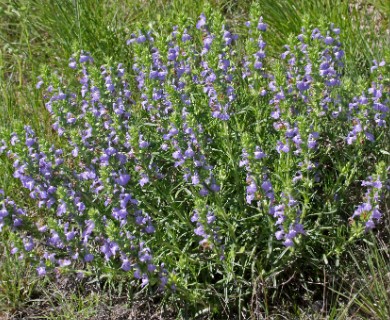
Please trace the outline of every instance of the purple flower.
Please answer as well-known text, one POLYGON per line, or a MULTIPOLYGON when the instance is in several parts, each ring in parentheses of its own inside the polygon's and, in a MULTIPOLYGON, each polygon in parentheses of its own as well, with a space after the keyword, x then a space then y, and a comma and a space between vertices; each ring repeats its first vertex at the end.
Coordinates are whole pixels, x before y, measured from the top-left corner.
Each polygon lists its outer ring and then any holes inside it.
POLYGON ((42 277, 46 275, 46 268, 43 266, 39 266, 41 267, 36 268, 37 273, 39 277, 42 277))
POLYGON ((70 265, 71 265, 71 260, 67 259, 59 259, 58 262, 59 266, 62 267, 66 267, 70 265))
POLYGON ((207 221, 208 224, 212 224, 216 219, 216 218, 213 212, 209 211, 211 212, 208 212, 206 217, 207 221))
POLYGON ((303 225, 299 223, 295 223, 293 227, 293 229, 296 233, 305 234, 305 231, 303 225))
POLYGON ((376 181, 372 182, 372 186, 377 189, 381 189, 383 185, 382 186, 382 182, 378 179, 376 181))
POLYGON ((122 186, 125 186, 130 180, 130 175, 126 174, 127 173, 122 173, 122 175, 121 173, 117 179, 115 179, 115 182, 122 186))
POLYGON ((366 222, 365 227, 366 231, 374 229, 375 225, 375 222, 374 224, 373 220, 370 219, 366 222))
POLYGON ((96 87, 92 87, 91 92, 91 100, 94 102, 98 102, 100 99, 100 92, 98 88, 96 87))
POLYGON ((285 234, 284 230, 280 229, 276 232, 275 231, 275 236, 277 240, 281 240, 283 239, 285 234))
POLYGON ((197 211, 195 209, 194 212, 191 218, 191 222, 195 222, 199 220, 199 216, 197 211))
POLYGON ((61 199, 61 204, 58 206, 57 211, 57 216, 62 216, 65 212, 66 214, 67 208, 67 207, 66 203, 62 200, 61 199))
POLYGON ((202 237, 207 237, 207 235, 202 224, 200 222, 199 224, 198 222, 197 227, 194 231, 195 234, 202 237))
POLYGON ((210 186, 210 189, 214 192, 219 192, 220 190, 220 186, 218 184, 214 183, 213 182, 210 186))
POLYGON ((86 208, 85 204, 82 202, 80 201, 76 203, 76 205, 77 209, 81 212, 83 212, 86 208))
POLYGON ((149 282, 148 276, 145 274, 143 274, 142 277, 141 286, 142 288, 146 286, 149 282))
POLYGON ((71 152, 73 157, 77 157, 79 152, 79 151, 78 147, 76 147, 71 151, 73 152, 71 152))
POLYGON ((285 152, 283 153, 288 153, 290 149, 289 148, 288 142, 285 144, 284 144, 280 141, 278 141, 277 144, 276 151, 277 149, 278 153, 285 152))
POLYGON ((267 24, 263 23, 263 17, 260 17, 259 20, 257 27, 257 29, 264 32, 264 30, 265 32, 267 28, 267 24))
POLYGON ((134 271, 134 275, 133 273, 134 278, 139 279, 141 279, 141 273, 139 268, 137 266, 134 271))
POLYGON ((87 53, 83 53, 85 54, 81 54, 79 60, 80 63, 85 63, 89 61, 89 62, 93 63, 93 58, 89 56, 89 54, 87 53))
POLYGON ((256 59, 255 63, 254 64, 254 68, 257 69, 261 69, 263 65, 262 62, 256 59))
POLYGON ((198 21, 196 25, 196 28, 199 30, 204 26, 206 25, 206 16, 202 13, 200 16, 198 21))
POLYGON ((310 87, 310 81, 297 81, 297 85, 296 85, 298 89, 298 90, 303 91, 305 91, 309 89, 310 87))
POLYGON ((261 186, 264 191, 266 192, 272 190, 272 185, 270 181, 269 180, 265 180, 262 184, 261 186))
POLYGON ((188 147, 187 151, 186 149, 184 156, 185 154, 186 158, 192 158, 195 154, 195 153, 191 147, 188 147))
POLYGON ((136 38, 136 42, 138 43, 142 43, 146 41, 146 39, 145 35, 141 34, 140 33, 139 37, 136 38))
POLYGON ((129 260, 127 259, 126 259, 122 260, 122 262, 121 269, 125 271, 130 271, 131 269, 131 264, 129 260))
POLYGON ((180 150, 176 150, 172 155, 173 159, 179 160, 183 159, 183 157, 180 150))
POLYGON ((187 33, 187 30, 184 30, 182 37, 182 41, 184 42, 189 41, 191 40, 191 36, 187 33))
POLYGON ((316 141, 316 137, 318 137, 318 133, 314 134, 313 132, 313 134, 309 134, 308 141, 308 147, 309 149, 313 149, 316 148, 317 143, 316 141))
POLYGON ((327 45, 331 45, 333 43, 334 39, 332 37, 328 36, 327 35, 324 39, 324 43, 327 45))
POLYGON ((148 234, 154 233, 155 232, 155 228, 152 226, 154 225, 148 224, 145 229, 145 232, 148 234))
MULTIPOLYGON (((213 37, 209 35, 204 38, 203 43, 204 47, 201 54, 203 55, 207 53, 210 50, 212 42, 213 42, 213 37)), ((212 77, 215 76, 212 72, 211 74, 208 78, 208 82, 213 82, 213 81, 212 77)))
POLYGON ((372 142, 376 141, 375 140, 375 139, 374 135, 368 132, 365 132, 365 135, 367 139, 368 140, 372 142))
MULTIPOLYGON (((257 59, 264 59, 266 56, 265 52, 262 50, 258 50, 260 51, 256 52, 255 57, 256 55, 257 59)), ((263 43, 262 44, 263 46, 263 43)))
POLYGON ((141 186, 142 187, 149 182, 149 177, 145 174, 143 174, 141 179, 140 179, 139 183, 141 186))
POLYGON ((0 154, 1 154, 5 151, 7 150, 7 146, 5 141, 3 140, 1 140, 2 145, 0 147, 0 154))
POLYGON ((247 193, 246 197, 246 201, 248 204, 252 204, 250 203, 255 199, 255 195, 252 193, 247 193))
POLYGON ((361 120, 355 119, 353 120, 357 123, 354 126, 353 130, 351 131, 355 134, 356 134, 362 131, 362 127, 360 121, 361 120))
POLYGON ((154 272, 155 271, 157 267, 153 264, 149 264, 148 263, 147 268, 149 272, 154 272))
POLYGON ((357 138, 356 134, 355 134, 352 132, 350 132, 347 137, 346 140, 348 145, 354 144, 352 143, 357 140, 357 138))
POLYGON ((266 155, 261 149, 259 146, 256 146, 255 152, 254 153, 255 159, 257 159, 258 160, 263 158, 267 156, 266 155))
POLYGON ((148 248, 143 248, 145 249, 141 249, 143 250, 139 252, 139 260, 142 262, 148 262, 152 260, 152 255, 151 257, 150 249, 148 248))
POLYGON ((373 219, 379 220, 380 219, 382 215, 378 208, 378 206, 376 206, 373 210, 371 217, 373 219))
POLYGON ((149 146, 149 142, 143 140, 141 135, 140 137, 139 144, 139 148, 142 149, 144 149, 148 147, 149 146))
POLYGON ((339 35, 340 33, 340 28, 333 28, 332 30, 335 35, 339 35))
POLYGON ((69 231, 71 232, 68 232, 65 234, 67 242, 68 241, 69 241, 73 240, 76 234, 74 231, 69 231))
POLYGON ((93 254, 89 253, 84 256, 84 261, 87 262, 91 262, 94 258, 93 254))
POLYGON ((360 215, 365 212, 370 212, 372 209, 372 205, 369 203, 364 203, 360 205, 356 208, 356 209, 352 217, 353 218, 360 215))
POLYGON ((285 207, 283 204, 281 205, 271 206, 269 212, 273 217, 278 219, 275 224, 278 225, 280 225, 285 221, 286 217, 284 213, 285 207))
POLYGON ((255 183, 254 182, 253 180, 249 186, 247 186, 246 190, 247 188, 247 192, 248 194, 252 194, 256 193, 257 189, 257 187, 255 183))
POLYGON ((6 217, 6 215, 7 217, 9 213, 5 207, 4 203, 3 202, 3 207, 0 211, 0 219, 2 219, 6 217))
POLYGON ((239 167, 241 167, 249 165, 248 154, 246 150, 247 149, 242 149, 242 159, 239 163, 239 167))
POLYGON ((35 245, 31 237, 28 237, 23 240, 25 250, 27 251, 31 251, 35 246, 35 245))
POLYGON ((69 60, 69 64, 68 66, 72 69, 76 69, 77 65, 77 63, 75 59, 74 58, 70 58, 69 60))
POLYGON ((191 176, 191 181, 193 185, 198 185, 200 182, 200 178, 197 172, 196 171, 192 177, 191 176))
POLYGON ((297 234, 297 233, 298 232, 293 229, 291 229, 285 236, 286 239, 291 239, 291 240, 295 238, 297 234))
POLYGON ((209 193, 209 191, 203 186, 201 190, 199 192, 200 195, 203 196, 203 197, 208 195, 209 193))
POLYGON ((41 79, 36 85, 36 89, 40 89, 41 87, 44 83, 41 79))
POLYGON ((299 181, 300 180, 302 180, 303 176, 301 171, 298 171, 292 181, 294 182, 292 183, 295 183, 299 181))
POLYGON ((105 240, 105 241, 104 245, 100 247, 101 252, 105 255, 106 262, 107 261, 109 260, 111 256, 115 256, 116 253, 118 249, 118 245, 114 242, 112 242, 109 240, 105 240))

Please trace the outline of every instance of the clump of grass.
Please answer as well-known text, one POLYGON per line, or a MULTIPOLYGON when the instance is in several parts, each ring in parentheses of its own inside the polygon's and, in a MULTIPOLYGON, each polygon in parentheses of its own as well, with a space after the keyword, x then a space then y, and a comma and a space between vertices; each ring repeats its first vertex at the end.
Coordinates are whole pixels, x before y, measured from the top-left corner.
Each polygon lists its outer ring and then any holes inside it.
POLYGON ((351 272, 347 276, 349 282, 343 282, 343 291, 337 293, 347 300, 344 308, 339 308, 338 316, 340 319, 346 317, 359 317, 371 319, 388 319, 390 312, 390 254, 388 244, 375 237, 371 237, 371 241, 363 243, 360 252, 349 251, 353 263, 349 267, 351 272))
POLYGON ((0 248, 1 252, 0 265, 0 313, 11 314, 20 310, 21 310, 27 306, 33 296, 39 291, 42 286, 42 280, 37 277, 36 272, 27 259, 17 253, 11 253, 12 244, 10 240, 4 232, 0 235, 0 248))
POLYGON ((368 75, 372 60, 383 58, 389 45, 389 16, 383 3, 362 1, 333 1, 321 0, 311 1, 299 0, 297 1, 262 1, 260 5, 264 15, 269 17, 270 25, 273 31, 277 35, 270 40, 272 48, 280 48, 283 44, 283 35, 299 33, 302 25, 306 19, 309 24, 314 25, 323 20, 331 22, 343 30, 341 38, 346 50, 346 73, 351 76, 356 77, 363 75, 368 75))

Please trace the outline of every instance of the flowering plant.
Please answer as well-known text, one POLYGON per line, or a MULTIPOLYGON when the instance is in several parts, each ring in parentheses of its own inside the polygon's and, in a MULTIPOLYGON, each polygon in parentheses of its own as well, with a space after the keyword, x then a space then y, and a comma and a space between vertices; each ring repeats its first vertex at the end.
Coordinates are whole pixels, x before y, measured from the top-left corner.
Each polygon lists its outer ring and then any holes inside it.
POLYGON ((344 52, 338 38, 340 30, 332 25, 329 30, 305 27, 297 37, 291 37, 279 59, 267 57, 267 25, 255 7, 247 24, 247 37, 235 35, 217 13, 202 14, 194 27, 186 24, 175 26, 167 38, 141 28, 130 36, 128 42, 133 60, 127 65, 109 63, 99 68, 89 53, 81 51, 70 58, 69 66, 74 72, 74 79, 69 80, 45 72, 36 87, 43 90, 46 108, 51 115, 61 145, 38 138, 29 125, 3 140, 1 149, 14 163, 14 175, 37 204, 37 211, 27 212, 6 195, 1 195, 0 228, 11 233, 14 245, 13 253, 28 255, 36 264, 38 273, 43 276, 51 269, 60 270, 75 268, 86 271, 85 266, 108 266, 111 270, 129 272, 141 285, 189 292, 212 284, 220 293, 224 287, 232 292, 244 288, 248 289, 259 274, 269 275, 282 272, 286 267, 338 258, 349 243, 375 227, 381 216, 381 201, 388 186, 389 161, 386 146, 388 142, 389 94, 384 62, 374 64, 372 71, 374 80, 368 89, 364 82, 353 84, 343 77, 344 52), (361 185, 369 190, 361 197, 361 185))

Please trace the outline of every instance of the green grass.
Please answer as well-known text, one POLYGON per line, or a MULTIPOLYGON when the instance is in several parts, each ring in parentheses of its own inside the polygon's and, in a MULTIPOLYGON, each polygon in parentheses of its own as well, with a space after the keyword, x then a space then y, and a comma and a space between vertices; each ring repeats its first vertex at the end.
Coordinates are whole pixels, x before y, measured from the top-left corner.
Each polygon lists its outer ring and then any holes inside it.
POLYGON ((32 297, 39 289, 41 280, 37 277, 36 272, 29 264, 28 259, 19 257, 19 254, 11 254, 8 244, 10 239, 0 238, 0 248, 1 252, 0 265, 0 318, 2 313, 6 314, 15 312, 26 307, 32 297))
POLYGON ((351 293, 348 297, 348 302, 339 315, 342 316, 349 314, 368 318, 386 320, 390 314, 390 253, 388 243, 383 240, 372 237, 372 242, 367 242, 363 247, 363 252, 359 253, 349 252, 353 262, 352 264, 353 268, 352 276, 349 276, 349 282, 345 281, 344 287, 345 291, 351 293))
MULTIPOLYGON (((97 60, 102 62, 109 59, 116 61, 126 61, 129 57, 129 51, 125 42, 130 33, 140 26, 146 26, 166 32, 178 20, 196 21, 206 1, 184 1, 153 1, 153 5, 145 5, 145 1, 137 0, 110 1, 80 0, 56 0, 44 2, 36 0, 4 1, 0 2, 0 14, 2 18, 0 25, 0 101, 1 105, 0 126, 12 130, 14 122, 31 123, 35 128, 45 117, 41 99, 34 89, 36 78, 47 65, 52 69, 59 69, 63 67, 72 53, 79 49, 90 51, 97 60)), ((354 75, 367 73, 372 59, 384 57, 389 46, 389 36, 385 33, 389 28, 389 10, 385 0, 373 1, 376 21, 373 14, 366 14, 369 2, 364 2, 360 10, 353 9, 349 2, 339 0, 295 1, 280 1, 262 0, 260 6, 265 20, 270 26, 269 49, 272 54, 279 52, 285 41, 287 35, 299 33, 304 19, 308 20, 313 26, 322 20, 331 21, 342 29, 342 41, 345 47, 347 58, 347 71, 354 75), (372 25, 376 25, 376 31, 373 30, 372 25)), ((243 23, 247 18, 251 1, 227 1, 215 0, 210 2, 213 8, 220 8, 235 29, 239 32, 244 28, 243 23)))

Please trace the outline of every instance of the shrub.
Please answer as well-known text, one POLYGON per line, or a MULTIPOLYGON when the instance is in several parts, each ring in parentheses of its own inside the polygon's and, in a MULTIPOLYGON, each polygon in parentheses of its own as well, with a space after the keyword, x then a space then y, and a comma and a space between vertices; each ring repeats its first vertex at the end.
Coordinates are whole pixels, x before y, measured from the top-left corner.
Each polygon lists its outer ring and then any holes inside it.
POLYGON ((48 270, 76 270, 81 277, 90 270, 131 273, 140 285, 176 293, 189 301, 206 305, 219 297, 238 302, 251 296, 252 288, 259 279, 274 279, 274 288, 279 281, 317 268, 324 263, 336 263, 349 244, 374 228, 381 215, 381 200, 385 196, 389 167, 388 149, 389 93, 385 62, 375 63, 372 68, 373 82, 368 85, 363 79, 356 83, 343 76, 344 51, 338 38, 341 31, 333 26, 311 29, 307 25, 297 37, 290 37, 279 60, 266 58, 267 25, 254 6, 247 24, 247 37, 234 35, 217 13, 202 14, 194 27, 184 20, 167 36, 139 28, 128 40, 132 57, 128 65, 109 63, 99 68, 88 53, 81 51, 70 58, 69 67, 74 70, 74 79, 65 79, 46 70, 36 87, 42 88, 46 107, 52 118, 61 146, 38 138, 30 127, 26 126, 3 141, 2 151, 14 161, 14 175, 38 205, 35 211, 24 210, 9 197, 1 197, 0 227, 11 234, 14 254, 27 256, 35 264, 39 275, 44 276, 48 270))

